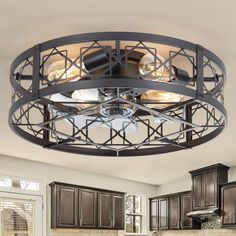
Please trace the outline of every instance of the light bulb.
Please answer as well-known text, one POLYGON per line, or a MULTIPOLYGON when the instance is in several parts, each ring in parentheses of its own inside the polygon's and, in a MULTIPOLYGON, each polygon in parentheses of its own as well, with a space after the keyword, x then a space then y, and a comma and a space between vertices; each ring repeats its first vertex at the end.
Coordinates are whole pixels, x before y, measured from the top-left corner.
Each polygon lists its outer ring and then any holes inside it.
POLYGON ((179 94, 167 92, 161 91, 151 90, 147 90, 141 97, 141 99, 146 100, 152 100, 157 102, 161 102, 161 104, 147 104, 146 106, 150 108, 157 108, 162 109, 172 105, 177 102, 181 102, 179 101, 183 100, 183 96, 179 94))
MULTIPOLYGON (((80 75, 84 77, 86 69, 83 63, 82 64, 82 69, 85 71, 82 71, 77 67, 75 65, 69 66, 66 68, 64 59, 59 61, 53 62, 49 67, 47 71, 48 75, 48 80, 51 81, 59 83, 63 83, 71 81, 76 81, 80 79, 80 75)), ((80 63, 77 63, 78 66, 80 66, 80 63)))
MULTIPOLYGON (((166 82, 170 81, 170 74, 168 70, 164 65, 161 65, 161 62, 164 62, 165 60, 162 56, 158 55, 156 56, 160 59, 158 61, 157 57, 155 62, 155 57, 150 52, 142 57, 139 63, 139 73, 142 75, 150 75, 146 78, 148 79, 155 80, 162 82, 166 82)), ((168 63, 166 63, 167 68, 168 66, 168 63)))

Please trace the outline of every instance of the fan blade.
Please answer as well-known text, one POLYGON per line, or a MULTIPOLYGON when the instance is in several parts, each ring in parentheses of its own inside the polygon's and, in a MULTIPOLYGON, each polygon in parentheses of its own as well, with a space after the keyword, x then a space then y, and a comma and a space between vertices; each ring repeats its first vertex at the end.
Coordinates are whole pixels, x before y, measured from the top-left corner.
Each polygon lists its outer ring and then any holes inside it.
POLYGON ((112 120, 107 120, 106 122, 102 124, 102 126, 107 128, 111 128, 119 132, 120 131, 122 130, 127 133, 132 133, 136 132, 137 128, 137 124, 134 120, 127 118, 116 118, 112 120))
POLYGON ((50 100, 56 102, 60 102, 64 105, 74 107, 78 106, 76 105, 78 104, 72 104, 77 101, 75 100, 70 98, 63 95, 59 93, 55 94, 54 94, 50 96, 50 100), (63 103, 64 101, 64 104, 63 103))
POLYGON ((79 101, 98 101, 99 99, 99 93, 98 89, 81 89, 79 90, 75 90, 72 94, 72 99, 79 101))
POLYGON ((73 121, 74 123, 78 129, 95 128, 99 127, 101 124, 101 120, 96 117, 87 116, 83 115, 78 115, 74 117, 73 116, 73 121))

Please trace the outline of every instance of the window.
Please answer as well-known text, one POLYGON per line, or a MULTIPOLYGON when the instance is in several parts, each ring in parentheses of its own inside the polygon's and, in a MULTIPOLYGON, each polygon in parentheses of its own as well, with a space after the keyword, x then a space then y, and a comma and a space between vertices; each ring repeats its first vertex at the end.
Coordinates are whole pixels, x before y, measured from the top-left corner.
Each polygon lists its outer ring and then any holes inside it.
POLYGON ((129 234, 144 234, 145 232, 145 197, 140 195, 128 194, 126 196, 126 202, 125 206, 126 214, 126 233, 129 234))
POLYGON ((24 190, 39 191, 39 183, 26 180, 21 179, 14 177, 1 177, 0 175, 0 187, 15 188, 21 189, 24 190))
POLYGON ((42 236, 42 198, 38 196, 30 196, 18 194, 4 193, 0 193, 0 236, 42 236))

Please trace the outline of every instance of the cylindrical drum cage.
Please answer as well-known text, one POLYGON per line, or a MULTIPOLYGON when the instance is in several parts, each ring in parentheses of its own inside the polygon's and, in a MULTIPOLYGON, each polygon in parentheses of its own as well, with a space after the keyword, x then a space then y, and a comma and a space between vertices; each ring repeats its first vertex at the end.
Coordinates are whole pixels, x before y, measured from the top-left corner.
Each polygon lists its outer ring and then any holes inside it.
POLYGON ((124 32, 101 32, 97 33, 80 34, 51 40, 37 45, 27 50, 18 56, 11 65, 10 74, 10 81, 13 89, 12 98, 12 104, 9 114, 9 125, 16 134, 32 142, 51 149, 73 153, 103 156, 135 156, 165 153, 190 148, 208 141, 217 136, 225 127, 227 123, 227 115, 223 103, 223 90, 226 78, 226 73, 224 64, 216 55, 201 46, 183 40, 152 34, 124 32))

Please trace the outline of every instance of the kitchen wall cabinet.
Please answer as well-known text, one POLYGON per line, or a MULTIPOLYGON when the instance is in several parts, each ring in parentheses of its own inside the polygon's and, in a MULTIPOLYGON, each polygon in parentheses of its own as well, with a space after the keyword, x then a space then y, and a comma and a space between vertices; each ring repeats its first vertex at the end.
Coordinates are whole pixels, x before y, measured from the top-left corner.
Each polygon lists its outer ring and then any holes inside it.
POLYGON ((159 229, 168 229, 168 222, 169 224, 168 217, 168 212, 169 214, 168 207, 168 197, 161 197, 163 198, 159 198, 159 229))
POLYGON ((52 218, 52 227, 55 228, 73 228, 77 227, 78 221, 78 188, 74 187, 66 186, 62 186, 58 185, 60 186, 55 186, 52 190, 52 204, 51 213, 53 217, 52 218))
POLYGON ((192 211, 192 199, 191 192, 188 192, 181 194, 181 206, 180 215, 181 213, 180 227, 183 229, 189 229, 196 228, 191 224, 193 223, 191 218, 188 217, 187 214, 188 213, 192 211))
POLYGON ((101 192, 99 193, 98 194, 98 227, 101 228, 112 228, 112 223, 113 225, 112 218, 112 194, 110 193, 105 193, 101 192))
POLYGON ((221 192, 221 207, 222 223, 222 227, 225 228, 236 228, 236 182, 231 182, 233 183, 230 183, 222 185, 221 192))
POLYGON ((88 228, 96 228, 97 224, 97 191, 92 190, 88 189, 79 189, 79 227, 88 228))
POLYGON ((194 193, 193 196, 192 202, 193 206, 193 209, 196 210, 200 209, 204 206, 203 201, 203 195, 204 197, 203 188, 204 188, 203 183, 204 174, 202 173, 197 173, 192 175, 192 192, 194 193))
POLYGON ((169 229, 180 229, 180 195, 177 194, 169 197, 169 229))
POLYGON ((157 199, 150 199, 150 229, 151 231, 156 230, 158 230, 159 226, 159 213, 158 215, 159 209, 158 211, 159 205, 159 200, 157 199))
POLYGON ((52 222, 51 224, 52 228, 90 228, 119 229, 124 229, 124 193, 116 192, 105 190, 81 186, 77 186, 63 183, 54 182, 50 184, 51 188, 51 218, 52 222))
POLYGON ((122 194, 113 194, 112 199, 113 197, 113 228, 118 229, 124 229, 124 195, 122 194))
POLYGON ((99 192, 98 195, 98 227, 101 228, 106 228, 123 229, 124 227, 124 196, 120 194, 116 194, 107 192, 99 192))
POLYGON ((228 181, 228 169, 230 168, 221 164, 217 164, 207 167, 192 171, 190 173, 192 176, 192 207, 193 211, 198 210, 209 208, 218 207, 220 207, 220 200, 219 196, 220 190, 220 184, 225 183, 228 181))
POLYGON ((150 200, 150 231, 161 229, 159 230, 170 229, 176 230, 179 229, 199 229, 201 225, 197 221, 190 219, 192 218, 187 217, 187 213, 189 213, 192 209, 192 195, 190 191, 185 191, 187 192, 183 192, 152 198, 150 200))

